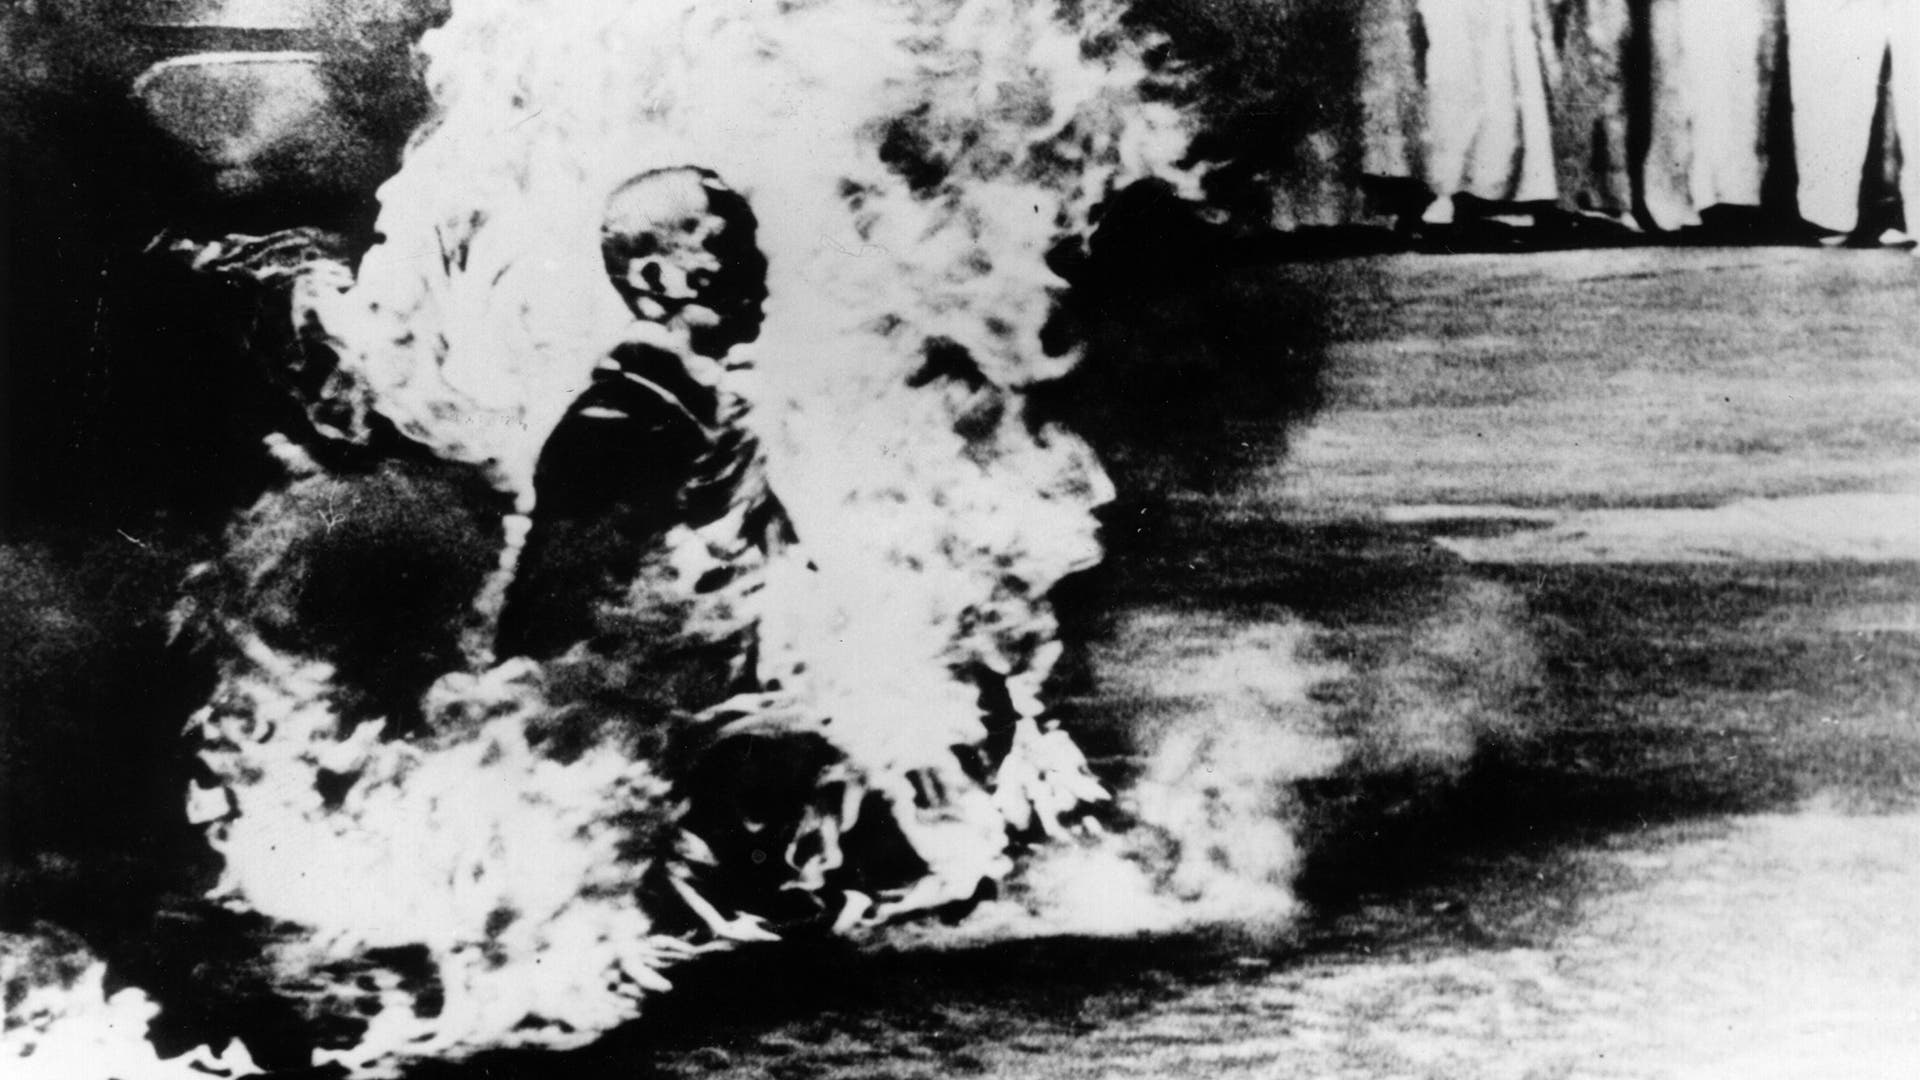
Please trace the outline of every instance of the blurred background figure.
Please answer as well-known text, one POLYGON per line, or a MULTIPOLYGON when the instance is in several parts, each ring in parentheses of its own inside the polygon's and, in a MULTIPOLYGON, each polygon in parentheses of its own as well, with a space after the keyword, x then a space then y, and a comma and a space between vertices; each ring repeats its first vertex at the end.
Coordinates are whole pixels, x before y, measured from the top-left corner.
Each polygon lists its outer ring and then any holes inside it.
POLYGON ((1913 170, 1903 168, 1903 149, 1919 140, 1920 90, 1913 53, 1920 34, 1920 10, 1902 0, 1367 0, 1351 9, 1354 75, 1343 84, 1336 65, 1327 65, 1326 96, 1352 95, 1354 144, 1335 152, 1389 211, 1428 227, 1482 220, 1575 223, 1596 218, 1658 234, 1701 229, 1728 240, 1802 241, 1826 232, 1869 244, 1906 242, 1900 207, 1916 197, 1913 170))
POLYGON ((1643 203, 1651 225, 1665 232, 1702 224, 1700 211, 1720 205, 1759 207, 1769 166, 1767 109, 1779 36, 1774 0, 1651 0, 1647 21, 1649 124, 1643 175, 1643 203))
POLYGON ((1533 0, 1424 0, 1417 6, 1428 46, 1425 61, 1427 95, 1424 175, 1434 197, 1421 219, 1434 225, 1453 222, 1456 196, 1466 194, 1490 201, 1528 203, 1554 200, 1557 196, 1540 9, 1533 0))
POLYGON ((1633 174, 1630 168, 1628 51, 1632 43, 1633 21, 1628 0, 1553 0, 1547 8, 1556 63, 1549 64, 1549 89, 1560 204, 1575 212, 1633 226, 1633 174))
MULTIPOLYGON (((1907 0, 1786 0, 1786 18, 1793 89, 1793 130, 1799 179, 1799 212, 1808 221, 1837 233, 1853 233, 1861 224, 1862 195, 1897 174, 1897 190, 1907 215, 1906 232, 1912 232, 1911 210, 1920 200, 1920 169, 1900 168, 1890 142, 1910 153, 1920 145, 1920 9, 1907 0), (1888 121, 1896 140, 1877 130, 1876 119, 1888 121), (1887 108, 1881 112, 1883 73, 1887 108)), ((1905 235, 1881 236, 1883 242, 1905 242, 1905 235)))

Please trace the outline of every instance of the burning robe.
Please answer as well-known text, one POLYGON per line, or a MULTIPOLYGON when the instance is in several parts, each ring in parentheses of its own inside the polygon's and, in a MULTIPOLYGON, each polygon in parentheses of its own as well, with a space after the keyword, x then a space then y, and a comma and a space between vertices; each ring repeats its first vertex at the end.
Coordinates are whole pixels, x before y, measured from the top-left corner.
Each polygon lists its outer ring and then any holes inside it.
MULTIPOLYGON (((381 194, 380 241, 358 263, 306 257, 291 276, 295 320, 309 346, 290 380, 304 392, 320 461, 281 444, 307 474, 249 511, 187 609, 223 656, 221 686, 193 723, 210 776, 191 801, 226 866, 215 896, 285 929, 272 954, 286 988, 322 1014, 371 1016, 332 1057, 364 1073, 495 1046, 579 1044, 632 1015, 665 966, 699 951, 805 924, 848 930, 967 900, 1008 870, 1009 833, 1046 831, 1102 793, 1070 739, 1047 721, 1040 691, 1060 650, 1045 596, 1056 581, 1098 559, 1093 511, 1110 489, 1084 443, 1028 411, 1027 391, 1075 362, 1039 344, 1061 282, 1045 264, 1050 249, 1086 237, 1096 207, 1123 184, 1154 177, 1195 195, 1182 117, 1152 96, 1144 42, 1108 5, 1005 0, 802 0, 794 3, 463 0, 421 44, 438 113, 381 194), (765 257, 751 312, 696 318, 673 298, 697 276, 765 257), (713 211, 623 220, 636 177, 703 177, 713 211), (392 621, 327 617, 355 590, 413 598, 392 621), (366 972, 395 949, 426 956, 426 973, 366 972), (712 239, 750 234, 721 191, 751 206, 751 251, 712 239)), ((208 248, 199 261, 270 274, 208 248)))

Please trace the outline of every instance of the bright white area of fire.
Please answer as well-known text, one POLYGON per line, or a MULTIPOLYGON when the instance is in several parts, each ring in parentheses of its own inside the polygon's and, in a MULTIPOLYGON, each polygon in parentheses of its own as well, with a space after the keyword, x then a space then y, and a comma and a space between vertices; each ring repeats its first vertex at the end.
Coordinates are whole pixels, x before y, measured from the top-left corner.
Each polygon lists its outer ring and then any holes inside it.
POLYGON ((45 935, 0 934, 0 987, 5 990, 6 1012, 0 1031, 0 1059, 9 1061, 5 1074, 12 1080, 75 1080, 79 1078, 136 1078, 140 1080, 188 1080, 255 1075, 260 1073, 243 1044, 234 1039, 220 1054, 202 1046, 174 1057, 162 1059, 147 1038, 147 1027, 160 1009, 138 988, 124 987, 108 993, 106 965, 76 942, 58 933, 45 935))

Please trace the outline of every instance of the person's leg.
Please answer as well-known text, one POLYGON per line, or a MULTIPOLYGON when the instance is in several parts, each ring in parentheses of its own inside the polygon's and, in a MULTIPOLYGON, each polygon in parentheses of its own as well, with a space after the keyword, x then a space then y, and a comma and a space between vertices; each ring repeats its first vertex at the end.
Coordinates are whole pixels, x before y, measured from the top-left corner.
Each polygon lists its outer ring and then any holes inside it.
POLYGON ((1429 43, 1427 58, 1427 179, 1437 198, 1424 219, 1435 223, 1451 220, 1452 197, 1462 193, 1494 201, 1541 201, 1554 199, 1556 191, 1542 54, 1530 0, 1426 0, 1420 7, 1429 43))
POLYGON ((1688 76, 1692 48, 1704 48, 1706 43, 1690 40, 1684 0, 1651 0, 1648 13, 1649 67, 1647 74, 1650 130, 1642 171, 1642 204, 1653 227, 1666 232, 1700 224, 1689 181, 1695 152, 1692 117, 1697 105, 1691 98, 1696 89, 1688 76))
POLYGON ((1627 164, 1627 110, 1623 62, 1629 31, 1627 0, 1553 0, 1554 18, 1565 22, 1566 32, 1550 87, 1557 188, 1566 208, 1625 222, 1631 205, 1632 193, 1627 164))
POLYGON ((1422 0, 1419 9, 1427 44, 1425 58, 1426 96, 1423 177, 1436 198, 1422 219, 1439 225, 1452 222, 1454 197, 1466 189, 1469 175, 1468 162, 1484 125, 1482 51, 1475 34, 1483 20, 1476 17, 1477 0, 1422 0))
POLYGON ((1904 0, 1890 0, 1892 32, 1891 100, 1894 124, 1903 157, 1899 185, 1907 237, 1920 237, 1920 11, 1904 0))
POLYGON ((1877 95, 1878 76, 1888 37, 1889 9, 1906 7, 1877 0, 1786 0, 1787 26, 1800 215, 1809 222, 1837 232, 1852 232, 1858 221, 1861 177, 1877 95))
POLYGON ((1687 43, 1688 91, 1691 96, 1692 160, 1688 179, 1691 202, 1696 212, 1718 205, 1758 207, 1766 165, 1763 123, 1766 94, 1763 59, 1772 46, 1762 0, 1681 0, 1682 32, 1687 43))
POLYGON ((1554 200, 1558 189, 1554 167, 1552 130, 1547 93, 1544 12, 1533 0, 1504 0, 1500 11, 1501 31, 1506 46, 1509 77, 1505 84, 1511 97, 1505 108, 1512 121, 1502 120, 1498 128, 1509 133, 1504 158, 1482 157, 1490 168, 1488 196, 1519 202, 1541 202, 1554 200))

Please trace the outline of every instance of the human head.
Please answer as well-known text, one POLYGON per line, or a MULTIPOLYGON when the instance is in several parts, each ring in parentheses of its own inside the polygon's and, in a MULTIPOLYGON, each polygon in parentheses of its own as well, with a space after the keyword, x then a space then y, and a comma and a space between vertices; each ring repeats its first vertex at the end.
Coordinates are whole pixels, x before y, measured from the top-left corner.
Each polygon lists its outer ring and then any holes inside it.
POLYGON ((606 273, 629 307, 640 318, 686 329, 696 352, 718 358, 732 346, 758 337, 765 291, 766 260, 755 245, 757 222, 746 200, 706 169, 684 166, 644 172, 620 186, 608 198, 600 239, 606 273))

